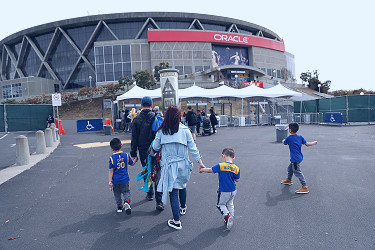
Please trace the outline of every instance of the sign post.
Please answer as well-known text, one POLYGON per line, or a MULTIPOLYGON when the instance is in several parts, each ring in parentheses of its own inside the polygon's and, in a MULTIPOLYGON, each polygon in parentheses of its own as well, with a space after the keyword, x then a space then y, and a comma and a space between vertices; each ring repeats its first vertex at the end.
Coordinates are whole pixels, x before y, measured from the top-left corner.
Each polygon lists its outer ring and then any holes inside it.
POLYGON ((61 134, 60 132, 59 123, 59 116, 58 107, 61 106, 61 94, 59 93, 56 93, 52 94, 52 106, 55 107, 56 105, 57 113, 57 126, 56 126, 58 130, 58 133, 61 134))

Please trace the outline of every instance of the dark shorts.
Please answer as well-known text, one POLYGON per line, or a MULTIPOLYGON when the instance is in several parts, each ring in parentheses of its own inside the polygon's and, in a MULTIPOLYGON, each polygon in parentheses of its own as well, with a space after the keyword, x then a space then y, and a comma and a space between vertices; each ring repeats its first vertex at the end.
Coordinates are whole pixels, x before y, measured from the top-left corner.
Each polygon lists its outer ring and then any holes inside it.
POLYGON ((196 125, 192 125, 194 126, 188 126, 189 130, 190 128, 191 133, 196 133, 196 125))

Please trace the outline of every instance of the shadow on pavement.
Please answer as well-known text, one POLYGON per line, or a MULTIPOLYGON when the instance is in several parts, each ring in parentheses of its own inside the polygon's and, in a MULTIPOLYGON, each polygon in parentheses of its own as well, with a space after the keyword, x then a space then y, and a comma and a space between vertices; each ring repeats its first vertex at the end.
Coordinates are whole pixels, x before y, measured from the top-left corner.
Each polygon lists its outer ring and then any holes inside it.
POLYGON ((266 206, 274 206, 278 205, 278 202, 283 201, 289 200, 297 198, 304 196, 300 194, 296 194, 294 191, 290 191, 290 186, 288 185, 283 185, 283 189, 282 187, 281 192, 282 190, 281 194, 277 195, 278 196, 271 197, 271 191, 267 191, 266 196, 267 200, 265 203, 266 206))

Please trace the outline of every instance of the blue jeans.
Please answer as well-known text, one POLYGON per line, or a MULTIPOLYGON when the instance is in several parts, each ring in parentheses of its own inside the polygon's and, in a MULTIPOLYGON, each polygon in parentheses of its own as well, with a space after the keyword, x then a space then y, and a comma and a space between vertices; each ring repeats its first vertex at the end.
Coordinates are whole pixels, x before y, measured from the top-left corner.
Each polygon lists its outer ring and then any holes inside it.
POLYGON ((288 167, 288 178, 290 181, 293 175, 293 174, 298 178, 301 184, 301 185, 306 186, 306 183, 305 178, 300 168, 300 162, 295 162, 297 163, 290 163, 290 165, 288 167))
POLYGON ((179 221, 180 219, 180 207, 185 208, 186 206, 186 188, 182 189, 173 189, 172 192, 169 192, 170 202, 174 221, 179 221))

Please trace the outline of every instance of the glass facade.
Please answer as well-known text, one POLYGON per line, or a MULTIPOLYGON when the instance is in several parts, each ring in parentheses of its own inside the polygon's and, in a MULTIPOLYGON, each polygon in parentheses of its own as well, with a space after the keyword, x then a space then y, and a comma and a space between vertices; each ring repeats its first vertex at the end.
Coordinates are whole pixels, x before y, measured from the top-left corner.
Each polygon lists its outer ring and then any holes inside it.
MULTIPOLYGON (((1 48, 1 74, 4 80, 11 80, 22 76, 27 77, 34 76, 57 80, 61 82, 62 89, 72 89, 90 86, 90 76, 92 87, 96 82, 117 81, 120 76, 126 76, 131 77, 136 71, 149 69, 163 61, 168 61, 172 67, 179 69, 181 74, 189 74, 210 69, 212 62, 211 48, 205 47, 193 47, 186 43, 179 48, 170 47, 154 50, 150 50, 149 44, 124 44, 123 41, 119 44, 93 47, 95 42, 111 42, 120 40, 147 39, 147 30, 152 29, 202 29, 201 24, 204 30, 226 32, 233 23, 217 23, 209 18, 203 20, 174 17, 159 16, 152 19, 143 15, 135 18, 131 17, 114 19, 91 21, 89 23, 79 22, 65 26, 59 26, 49 27, 26 35, 27 38, 21 36, 12 43, 7 44, 7 48, 1 48)), ((258 31, 253 27, 241 26, 238 31, 244 34, 254 34, 258 31)), ((18 95, 6 88, 2 92, 7 96, 18 95)), ((288 70, 292 71, 294 61, 288 60, 288 70)), ((265 34, 265 37, 270 37, 270 34, 265 34)), ((283 72, 277 72, 278 77, 283 72)))
POLYGON ((95 60, 96 76, 97 82, 113 81, 117 81, 121 77, 127 77, 132 78, 131 69, 131 61, 130 45, 110 45, 106 46, 95 46, 95 60))

